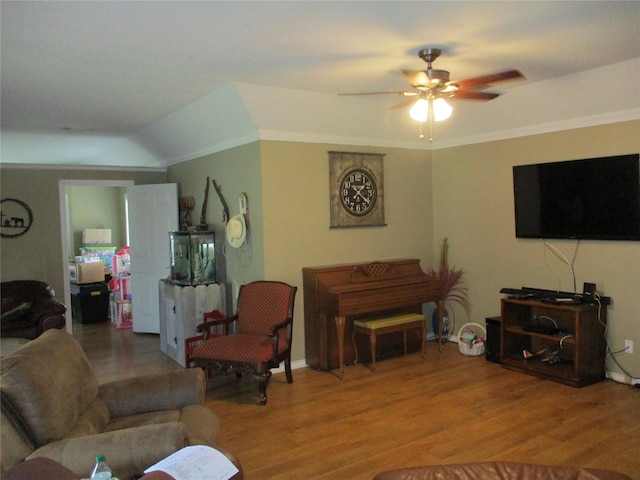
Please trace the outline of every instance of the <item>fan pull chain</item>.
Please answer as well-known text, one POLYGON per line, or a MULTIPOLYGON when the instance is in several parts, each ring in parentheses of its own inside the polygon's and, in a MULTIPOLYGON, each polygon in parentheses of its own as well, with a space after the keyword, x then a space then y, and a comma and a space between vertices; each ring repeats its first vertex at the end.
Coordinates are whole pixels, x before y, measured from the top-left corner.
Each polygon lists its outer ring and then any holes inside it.
MULTIPOLYGON (((429 140, 432 144, 433 142, 433 127, 431 119, 430 118, 429 125, 429 140)), ((422 130, 423 124, 425 122, 419 122, 419 139, 424 139, 425 137, 422 130)))
POLYGON ((431 114, 429 116, 429 139, 430 143, 433 143, 433 122, 431 114))

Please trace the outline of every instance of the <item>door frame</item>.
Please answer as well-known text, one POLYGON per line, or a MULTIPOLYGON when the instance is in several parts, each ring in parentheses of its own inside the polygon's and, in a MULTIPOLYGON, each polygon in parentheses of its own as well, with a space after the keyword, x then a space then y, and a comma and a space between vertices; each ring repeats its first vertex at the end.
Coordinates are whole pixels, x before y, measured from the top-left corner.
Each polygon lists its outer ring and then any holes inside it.
POLYGON ((68 204, 66 194, 66 187, 79 186, 114 187, 126 187, 135 185, 134 180, 74 180, 64 179, 59 181, 59 196, 61 237, 62 247, 61 251, 63 270, 64 300, 64 304, 69 306, 66 313, 66 331, 73 335, 73 322, 71 305, 70 282, 70 277, 68 265, 69 261, 69 254, 68 250, 69 238, 69 229, 68 204))

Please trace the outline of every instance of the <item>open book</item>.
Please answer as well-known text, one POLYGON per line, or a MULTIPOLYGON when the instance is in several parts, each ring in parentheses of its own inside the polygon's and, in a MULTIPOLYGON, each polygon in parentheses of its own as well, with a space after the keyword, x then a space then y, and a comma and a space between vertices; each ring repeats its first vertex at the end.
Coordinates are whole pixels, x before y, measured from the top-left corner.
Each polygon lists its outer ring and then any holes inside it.
POLYGON ((228 480, 238 473, 238 469, 227 456, 214 448, 203 445, 194 445, 185 447, 162 460, 144 471, 145 475, 154 471, 161 471, 171 476, 176 480, 228 480))

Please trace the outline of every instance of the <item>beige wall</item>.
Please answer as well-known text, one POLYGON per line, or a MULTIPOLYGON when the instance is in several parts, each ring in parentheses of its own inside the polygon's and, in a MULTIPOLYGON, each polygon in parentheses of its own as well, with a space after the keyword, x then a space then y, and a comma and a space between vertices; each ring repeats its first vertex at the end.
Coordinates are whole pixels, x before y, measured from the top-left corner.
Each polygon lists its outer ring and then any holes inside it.
POLYGON ((68 220, 73 237, 69 239, 69 257, 72 262, 75 255, 79 255, 83 243, 82 238, 83 230, 87 228, 96 229, 111 229, 111 245, 116 247, 116 251, 126 245, 125 187, 69 186, 65 188, 69 205, 68 212, 68 220))
MULTIPOLYGON (((58 185, 59 179, 130 179, 138 183, 178 182, 180 196, 194 196, 196 203, 192 219, 198 223, 207 176, 220 184, 233 216, 238 213, 238 195, 244 191, 248 197, 252 236, 251 249, 242 251, 227 249, 219 264, 225 266, 229 299, 234 285, 262 278, 278 279, 299 286, 294 323, 294 361, 304 360, 303 294, 301 269, 307 266, 408 257, 420 258, 423 269, 437 261, 439 243, 448 236, 450 244, 450 263, 466 270, 466 281, 473 306, 472 321, 483 323, 485 317, 500 314, 500 287, 532 286, 542 288, 573 290, 570 270, 544 249, 541 241, 516 239, 514 232, 511 167, 520 164, 640 152, 640 122, 635 121, 431 151, 281 142, 256 142, 175 165, 164 172, 143 172, 2 168, 2 197, 25 200, 34 212, 34 225, 27 234, 16 239, 2 238, 2 280, 39 278, 52 284, 57 291, 62 292, 62 269, 58 185), (384 153, 386 227, 329 229, 329 180, 328 154, 330 150, 384 153)), ((575 268, 578 291, 584 281, 596 283, 600 292, 614 299, 609 311, 608 341, 613 351, 623 348, 625 338, 635 341, 636 354, 617 356, 624 368, 638 375, 640 335, 640 243, 632 242, 583 241, 576 251, 577 242, 560 240, 551 242, 571 259, 576 253, 575 268)), ((213 225, 221 247, 224 237, 221 205, 212 187, 208 203, 208 223, 213 225)), ((620 369, 609 359, 606 368, 619 375, 620 369)), ((467 320, 457 311, 457 327, 467 320)))
POLYGON ((171 166, 167 173, 169 182, 178 183, 179 197, 194 196, 196 206, 192 215, 192 223, 198 223, 205 195, 206 177, 210 177, 210 186, 207 207, 207 222, 216 231, 218 279, 223 279, 226 285, 227 313, 231 313, 234 309, 235 292, 238 285, 265 278, 264 269, 264 245, 262 233, 263 201, 260 159, 260 143, 256 142, 171 166), (248 248, 235 249, 225 244, 225 235, 222 205, 212 183, 213 179, 217 182, 228 205, 231 218, 239 213, 239 195, 245 193, 248 199, 248 213, 250 222, 251 240, 248 248))
POLYGON ((38 279, 49 283, 54 289, 59 300, 64 301, 63 268, 68 268, 62 257, 62 241, 60 223, 59 180, 132 180, 137 184, 165 183, 167 174, 163 171, 89 170, 34 168, 22 168, 2 166, 0 170, 0 188, 2 192, 2 198, 14 198, 27 202, 33 213, 33 225, 27 233, 18 238, 2 238, 0 242, 0 281, 24 279, 38 279))
MULTIPOLYGON (((221 185, 232 215, 238 213, 238 194, 246 191, 249 201, 249 215, 252 231, 252 248, 248 251, 239 251, 226 247, 227 274, 225 278, 229 294, 234 283, 240 284, 264 278, 283 281, 299 287, 294 315, 293 361, 304 361, 304 310, 301 268, 309 266, 404 257, 421 258, 423 266, 430 264, 432 257, 431 165, 428 152, 397 149, 280 142, 262 142, 232 149, 169 167, 168 180, 180 184, 180 196, 194 195, 199 210, 204 198, 204 179, 208 175, 221 185), (384 153, 385 201, 386 227, 375 227, 348 229, 329 229, 329 150, 384 153)), ((220 203, 211 189, 209 203, 209 224, 214 222, 220 246, 224 238, 220 203)))
MULTIPOLYGON (((466 270, 466 280, 473 306, 472 321, 483 323, 486 316, 500 315, 500 288, 505 287, 531 287, 574 291, 570 269, 545 248, 541 240, 515 239, 512 175, 512 165, 634 153, 640 152, 640 122, 634 121, 439 150, 433 151, 434 229, 436 241, 448 236, 450 247, 450 263, 466 270)), ((629 339, 640 345, 640 242, 584 241, 580 242, 569 240, 551 240, 551 244, 560 249, 569 260, 575 255, 576 288, 580 293, 584 282, 596 283, 599 292, 614 299, 609 311, 608 339, 612 351, 624 349, 624 340, 629 339)), ((640 351, 637 346, 633 355, 624 354, 616 357, 625 369, 636 375, 640 374, 640 351)), ((620 373, 620 369, 608 358, 607 370, 620 373)), ((459 312, 457 322, 458 328, 466 319, 459 312)))
POLYGON ((264 228, 265 276, 299 286, 295 310, 293 360, 304 360, 304 310, 302 280, 302 267, 406 257, 421 259, 422 267, 431 264, 433 257, 432 231, 431 164, 429 152, 391 148, 372 148, 360 146, 339 146, 332 144, 309 144, 278 142, 262 142, 262 172, 264 196, 264 228), (327 152, 332 150, 372 153, 384 153, 385 227, 330 229, 329 206, 329 162, 327 152))

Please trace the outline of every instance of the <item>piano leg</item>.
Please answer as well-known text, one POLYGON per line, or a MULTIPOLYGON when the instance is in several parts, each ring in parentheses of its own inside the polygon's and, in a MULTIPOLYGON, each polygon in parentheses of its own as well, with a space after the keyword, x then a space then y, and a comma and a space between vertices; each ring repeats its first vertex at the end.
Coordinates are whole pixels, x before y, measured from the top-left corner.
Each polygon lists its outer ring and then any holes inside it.
POLYGON ((336 316, 335 319, 337 331, 338 348, 339 356, 339 379, 343 380, 344 368, 344 342, 345 324, 346 318, 343 316, 336 316))

